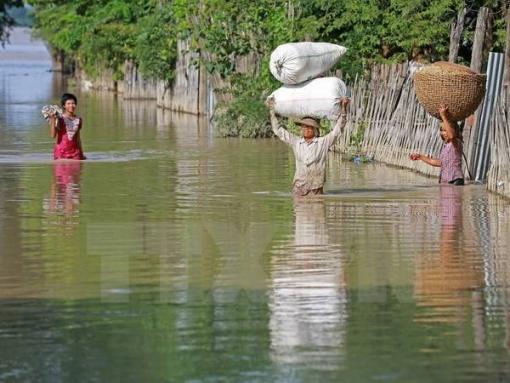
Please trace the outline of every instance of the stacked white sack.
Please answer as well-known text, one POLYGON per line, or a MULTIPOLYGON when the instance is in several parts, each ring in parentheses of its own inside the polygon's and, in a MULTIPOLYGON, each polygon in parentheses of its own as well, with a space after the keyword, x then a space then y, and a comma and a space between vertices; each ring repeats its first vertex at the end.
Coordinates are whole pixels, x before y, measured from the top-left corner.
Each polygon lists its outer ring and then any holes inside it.
POLYGON ((335 77, 325 77, 311 80, 298 85, 285 85, 273 92, 269 97, 273 97, 275 112, 281 116, 295 118, 300 118, 307 116, 323 119, 336 120, 340 113, 340 98, 346 96, 347 90, 346 86, 343 81, 335 77))
POLYGON ((328 43, 300 42, 298 43, 289 43, 278 46, 272 53, 270 59, 270 70, 274 77, 282 83, 291 85, 301 83, 317 77, 331 69, 347 50, 344 46, 328 43))

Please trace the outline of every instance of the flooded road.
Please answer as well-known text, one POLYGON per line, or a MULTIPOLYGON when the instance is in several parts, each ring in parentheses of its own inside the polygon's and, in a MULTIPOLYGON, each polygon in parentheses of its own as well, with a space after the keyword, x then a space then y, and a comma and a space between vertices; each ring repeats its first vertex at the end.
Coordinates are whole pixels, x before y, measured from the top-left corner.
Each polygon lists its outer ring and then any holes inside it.
POLYGON ((50 71, 48 58, 30 59, 0 51, 0 368, 0 382, 183 382, 270 382, 344 381, 349 382, 493 382, 510 380, 510 220, 510 203, 487 193, 483 184, 461 187, 439 186, 435 180, 379 164, 356 165, 331 154, 328 170, 327 196, 298 202, 290 194, 295 160, 287 147, 277 140, 244 140, 216 138, 204 119, 157 110, 151 102, 126 101, 109 93, 78 93, 78 113, 84 118, 83 144, 87 162, 52 162, 52 138, 39 110, 42 105, 57 102, 67 83, 50 71))

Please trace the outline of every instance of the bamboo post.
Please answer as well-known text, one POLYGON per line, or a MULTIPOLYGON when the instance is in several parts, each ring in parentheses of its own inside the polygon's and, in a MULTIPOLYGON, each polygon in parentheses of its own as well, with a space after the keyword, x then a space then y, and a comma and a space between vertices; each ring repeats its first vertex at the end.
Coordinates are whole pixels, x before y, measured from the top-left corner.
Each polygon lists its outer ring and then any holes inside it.
POLYGON ((507 9, 507 13, 506 17, 507 21, 506 36, 505 59, 504 80, 504 84, 503 82, 506 91, 506 95, 508 98, 508 94, 510 89, 510 5, 507 9))
POLYGON ((200 64, 198 68, 198 86, 197 109, 197 115, 206 115, 208 112, 208 76, 207 71, 204 64, 200 64))
POLYGON ((464 27, 465 17, 467 13, 467 9, 465 7, 459 11, 456 21, 453 21, 451 27, 450 41, 449 54, 449 62, 455 62, 457 58, 460 44, 460 39, 463 32, 464 27))

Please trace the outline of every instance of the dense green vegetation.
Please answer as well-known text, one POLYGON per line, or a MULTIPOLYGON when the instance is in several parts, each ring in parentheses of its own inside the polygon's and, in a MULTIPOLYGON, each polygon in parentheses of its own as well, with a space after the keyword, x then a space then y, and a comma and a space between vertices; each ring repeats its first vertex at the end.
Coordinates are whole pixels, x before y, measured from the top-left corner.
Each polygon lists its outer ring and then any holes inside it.
POLYGON ((118 78, 122 78, 123 62, 128 59, 133 60, 146 76, 171 82, 173 78, 178 39, 190 38, 192 51, 201 52, 201 60, 209 72, 220 76, 227 81, 229 93, 234 95, 234 102, 220 106, 217 116, 222 135, 240 135, 254 137, 268 134, 263 102, 268 93, 279 85, 268 72, 268 59, 271 51, 283 42, 306 40, 325 41, 346 45, 349 49, 340 66, 346 76, 362 73, 375 62, 397 62, 409 59, 432 61, 447 58, 451 23, 462 7, 468 7, 465 31, 461 45, 459 62, 469 61, 477 10, 484 5, 492 8, 494 17, 493 48, 501 50, 503 46, 506 8, 506 0, 481 1, 445 0, 316 0, 298 1, 261 0, 256 2, 248 0, 76 0, 71 2, 62 0, 29 0, 35 6, 36 28, 55 50, 80 63, 90 75, 96 74, 105 68, 112 69, 118 78), (236 59, 250 54, 256 65, 247 73, 236 73, 236 59))

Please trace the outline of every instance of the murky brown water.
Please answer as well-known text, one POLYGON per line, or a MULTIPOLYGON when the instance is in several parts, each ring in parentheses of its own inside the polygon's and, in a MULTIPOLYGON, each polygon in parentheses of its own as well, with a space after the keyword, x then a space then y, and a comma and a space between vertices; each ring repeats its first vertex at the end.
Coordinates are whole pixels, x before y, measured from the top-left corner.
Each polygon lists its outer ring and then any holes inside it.
POLYGON ((506 381, 510 378, 509 203, 487 194, 483 186, 439 187, 434 180, 379 164, 357 165, 331 155, 326 197, 308 201, 294 201, 289 192, 293 171, 292 153, 278 140, 229 140, 215 138, 203 119, 156 110, 150 103, 124 101, 109 94, 79 94, 79 112, 84 118, 83 144, 89 160, 82 163, 52 162, 48 129, 39 112, 40 106, 57 100, 65 85, 49 71, 48 61, 13 61, 0 55, 0 382, 102 381, 106 382, 243 381, 452 382, 506 381))

